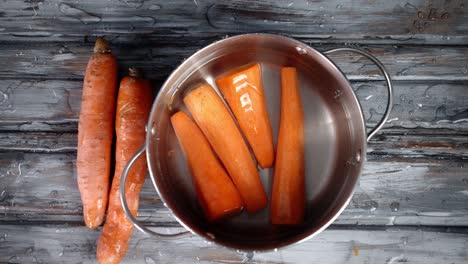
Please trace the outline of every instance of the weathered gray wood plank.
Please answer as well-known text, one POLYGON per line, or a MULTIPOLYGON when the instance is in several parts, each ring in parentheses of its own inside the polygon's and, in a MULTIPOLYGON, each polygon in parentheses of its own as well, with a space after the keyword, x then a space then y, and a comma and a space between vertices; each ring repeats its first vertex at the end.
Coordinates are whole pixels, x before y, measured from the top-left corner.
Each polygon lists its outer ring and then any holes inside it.
POLYGON ((47 153, 61 153, 76 152, 78 138, 77 133, 59 133, 37 132, 2 132, 0 135, 0 152, 24 152, 47 153))
MULTIPOLYGON (((0 77, 5 78, 67 79, 82 79, 89 58, 92 52, 93 43, 42 43, 0 43, 0 66, 0 77)), ((412 46, 368 45, 363 47, 381 60, 395 80, 433 80, 437 81, 468 80, 468 47, 462 46, 439 47, 429 46, 412 46)), ((147 74, 149 78, 162 82, 183 60, 191 55, 196 51, 211 43, 209 39, 195 38, 190 41, 176 40, 163 42, 142 44, 138 43, 119 45, 112 45, 113 50, 117 57, 122 71, 131 66, 142 68, 147 74)), ((341 53, 329 56, 347 73, 347 77, 352 80, 374 80, 383 78, 376 68, 369 60, 354 54, 341 53)), ((314 46, 320 50, 326 50, 337 47, 338 45, 324 44, 314 46)))
MULTIPOLYGON (((397 158, 426 158, 449 159, 468 159, 468 137, 462 134, 435 134, 434 130, 429 129, 412 131, 408 130, 398 131, 398 134, 391 134, 396 130, 388 129, 383 133, 378 135, 370 143, 368 147, 368 155, 373 156, 389 156, 397 158), (423 136, 424 140, 420 140, 423 136)), ((77 132, 54 133, 46 132, 0 132, 0 152, 44 153, 75 153, 77 148, 77 132)))
MULTIPOLYGON (((251 32, 267 32, 289 35, 323 51, 350 43, 365 48, 382 60, 395 80, 395 108, 383 132, 370 142, 366 164, 359 184, 349 206, 330 228, 314 239, 298 246, 276 252, 248 254, 220 248, 195 237, 172 241, 147 238, 138 232, 134 234, 126 263, 237 263, 249 260, 258 263, 367 263, 466 263, 468 259, 468 103, 468 14, 463 0, 435 1, 418 0, 400 1, 336 0, 246 1, 177 0, 173 1, 147 0, 72 1, 74 0, 0 1, 0 216, 0 262, 23 263, 95 263, 95 243, 99 232, 83 228, 82 210, 76 182, 76 134, 81 95, 81 80, 95 37, 103 35, 110 40, 123 72, 127 66, 141 67, 155 83, 155 89, 182 60, 211 42, 233 35, 251 32)), ((340 54, 333 57, 351 79, 362 106, 369 127, 375 124, 383 114, 386 93, 377 70, 366 60, 351 54, 340 54)), ((179 226, 163 205, 147 179, 141 195, 140 219, 163 230, 170 231, 179 230, 179 226)))
MULTIPOLYGON (((389 228, 378 230, 355 230, 342 228, 338 229, 329 228, 310 240, 286 249, 268 252, 242 252, 223 248, 207 242, 197 236, 171 240, 146 237, 139 232, 135 231, 129 245, 129 249, 123 263, 246 263, 324 263, 352 263, 422 263, 435 264, 446 263, 463 264, 468 260, 466 249, 467 239, 467 229, 431 229, 411 230, 395 228, 389 228)), ((0 242, 0 262, 24 263, 96 263, 95 253, 97 240, 100 232, 82 227, 53 225, 40 226, 2 225, 0 229, 4 232, 0 242)), ((170 233, 181 229, 169 228, 170 233)))
MULTIPOLYGON (((335 224, 404 225, 441 225, 468 226, 468 159, 454 160, 434 159, 399 158, 376 155, 369 155, 358 187, 349 206, 335 224)), ((75 161, 76 157, 74 153, 40 154, 17 152, 19 153, 0 153, 0 214, 4 214, 0 221, 64 221, 81 222, 81 204, 76 182, 75 161)), ((174 220, 163 206, 148 179, 143 189, 140 216, 146 221, 161 225, 175 224, 174 220)))
POLYGON ((138 42, 148 40, 155 43, 168 38, 186 39, 191 37, 210 38, 249 32, 272 32, 290 35, 312 42, 408 43, 415 44, 468 44, 467 16, 464 0, 438 1, 412 0, 408 1, 378 1, 356 0, 343 2, 338 0, 326 1, 297 0, 293 1, 251 1, 243 0, 231 1, 181 0, 168 2, 159 0, 145 1, 136 0, 128 1, 73 1, 69 0, 37 1, 15 1, 2 1, 0 8, 2 12, 0 18, 0 41, 58 41, 81 40, 84 35, 108 35, 116 41, 133 41, 138 42))
MULTIPOLYGON (((0 131, 76 131, 80 107, 82 82, 78 80, 73 81, 51 80, 27 80, 7 79, 0 82, 0 131)), ((421 81, 415 82, 395 81, 394 107, 389 121, 384 128, 388 129, 401 128, 451 129, 455 131, 468 131, 468 82, 425 82, 421 81)), ((365 117, 369 127, 377 123, 383 114, 387 97, 383 82, 353 82, 353 86, 361 103, 365 117)), ((155 83, 155 92, 159 88, 155 83)), ((403 133, 411 133, 412 129, 403 133)))
POLYGON ((25 121, 24 125, 19 122, 19 126, 26 128, 36 121, 51 121, 53 125, 56 121, 65 122, 77 122, 81 104, 82 82, 78 81, 44 80, 8 80, 1 80, 0 89, 0 110, 2 122, 17 121, 25 121))

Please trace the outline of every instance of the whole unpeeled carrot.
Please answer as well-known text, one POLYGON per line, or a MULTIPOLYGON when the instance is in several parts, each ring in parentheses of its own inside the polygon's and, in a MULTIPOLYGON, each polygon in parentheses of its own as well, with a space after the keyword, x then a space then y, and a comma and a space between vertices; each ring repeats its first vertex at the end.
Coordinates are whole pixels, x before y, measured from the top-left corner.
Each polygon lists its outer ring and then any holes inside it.
POLYGON ((296 68, 292 67, 284 67, 281 71, 281 112, 277 151, 273 183, 271 213, 271 220, 272 224, 298 224, 302 222, 304 217, 305 203, 304 155, 304 116, 297 78, 296 68))
POLYGON ((221 99, 211 86, 206 84, 199 87, 193 90, 185 96, 184 102, 198 125, 223 164, 239 192, 249 213, 253 213, 267 206, 268 199, 262 185, 257 168, 239 129, 231 115, 221 99))
MULTIPOLYGON (((128 76, 123 78, 120 85, 117 102, 116 121, 115 127, 116 131, 115 170, 111 191, 109 197, 109 204, 107 218, 98 242, 97 251, 97 258, 100 263, 119 263, 126 253, 129 240, 131 236, 133 228, 132 224, 126 217, 121 206, 119 192, 121 175, 126 165, 133 156, 144 145, 145 139, 145 128, 151 108, 152 102, 152 88, 149 81, 141 78, 141 74, 135 69, 131 68, 128 76)), ((144 183, 147 169, 145 156, 143 155, 136 162, 129 173, 125 190, 128 206, 134 216, 138 209, 140 191, 144 183)))
POLYGON ((101 224, 104 218, 106 208, 108 199, 109 183, 109 178, 111 166, 111 146, 113 141, 115 104, 117 80, 117 65, 115 57, 111 54, 111 50, 108 44, 104 39, 98 38, 95 43, 94 52, 88 63, 84 79, 81 107, 79 118, 78 135, 77 160, 77 171, 78 185, 82 199, 84 219, 86 224, 89 228, 95 228, 101 224))
POLYGON ((178 112, 171 117, 171 121, 177 137, 182 148, 190 169, 192 178, 197 194, 199 201, 208 221, 215 221, 225 217, 239 213, 243 208, 243 203, 240 195, 223 167, 211 148, 208 141, 195 123, 183 112, 178 112))
POLYGON ((225 98, 233 112, 256 157, 258 162, 262 168, 268 168, 273 166, 274 158, 274 150, 271 126, 267 110, 261 76, 260 64, 254 64, 246 68, 242 68, 219 78, 216 82, 221 92, 225 98))

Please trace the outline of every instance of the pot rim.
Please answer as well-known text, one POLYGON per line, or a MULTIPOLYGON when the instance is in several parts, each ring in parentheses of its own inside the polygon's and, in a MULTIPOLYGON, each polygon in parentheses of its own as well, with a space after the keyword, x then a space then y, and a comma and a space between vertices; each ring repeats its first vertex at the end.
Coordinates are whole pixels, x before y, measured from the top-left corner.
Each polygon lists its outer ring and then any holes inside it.
POLYGON ((150 122, 155 114, 157 104, 168 85, 180 69, 191 63, 191 60, 199 54, 219 45, 249 36, 255 36, 264 37, 272 39, 280 39, 290 42, 298 47, 303 48, 310 52, 315 53, 331 66, 333 70, 339 72, 338 76, 347 84, 353 98, 353 103, 357 104, 360 114, 360 121, 363 141, 360 151, 360 159, 356 179, 347 199, 341 204, 333 215, 324 223, 317 228, 313 228, 303 232, 300 236, 300 239, 291 239, 280 242, 274 247, 251 248, 243 247, 237 247, 225 242, 217 240, 212 234, 196 231, 187 224, 182 219, 170 206, 168 202, 159 189, 155 179, 155 173, 151 170, 156 164, 152 164, 150 157, 151 153, 149 148, 146 146, 146 158, 151 180, 157 193, 164 205, 181 226, 191 233, 199 236, 208 241, 227 248, 245 251, 265 252, 293 246, 308 240, 319 234, 333 223, 349 204, 353 196, 362 172, 364 162, 366 158, 366 152, 367 146, 365 120, 361 105, 348 79, 341 69, 329 58, 325 54, 302 42, 292 38, 281 35, 268 33, 250 33, 233 36, 216 41, 206 46, 194 53, 175 68, 166 79, 153 102, 153 104, 146 128, 146 137, 145 144, 149 147, 149 142, 153 139, 151 135, 155 133, 150 122))

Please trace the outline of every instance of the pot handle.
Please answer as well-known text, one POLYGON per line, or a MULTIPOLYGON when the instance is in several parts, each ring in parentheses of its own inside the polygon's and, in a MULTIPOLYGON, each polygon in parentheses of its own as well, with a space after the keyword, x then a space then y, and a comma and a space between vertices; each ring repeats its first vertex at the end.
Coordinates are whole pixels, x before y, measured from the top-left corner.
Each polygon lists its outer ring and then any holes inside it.
POLYGON ((375 57, 366 51, 360 49, 347 47, 339 48, 329 50, 324 52, 324 54, 329 54, 337 52, 351 52, 356 53, 365 57, 373 62, 378 68, 384 76, 386 83, 388 93, 387 104, 386 109, 384 115, 377 125, 369 132, 367 138, 367 142, 383 127, 387 120, 390 114, 393 104, 393 90, 392 81, 388 72, 385 68, 383 64, 375 57))
POLYGON ((188 235, 191 232, 185 231, 179 233, 169 234, 159 233, 151 230, 142 225, 131 213, 126 200, 125 187, 127 177, 130 170, 135 162, 139 157, 145 153, 146 147, 147 146, 143 146, 132 158, 128 163, 124 169, 121 176, 119 192, 120 196, 120 199, 124 213, 131 223, 140 231, 148 235, 151 235, 159 237, 170 238, 176 238, 188 235))

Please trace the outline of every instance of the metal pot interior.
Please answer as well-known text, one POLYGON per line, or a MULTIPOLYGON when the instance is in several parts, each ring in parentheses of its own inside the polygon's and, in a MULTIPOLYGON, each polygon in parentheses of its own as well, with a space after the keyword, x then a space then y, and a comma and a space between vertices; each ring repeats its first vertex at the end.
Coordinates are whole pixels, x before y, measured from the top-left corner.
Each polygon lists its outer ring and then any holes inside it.
MULTIPOLYGON (((173 73, 162 87, 154 104, 148 125, 147 142, 147 158, 151 178, 161 198, 177 219, 187 228, 193 232, 224 246, 245 250, 267 250, 289 245, 310 237, 326 227, 335 219, 348 203, 360 173, 365 154, 366 138, 363 116, 357 99, 348 81, 330 60, 317 51, 297 41, 284 37, 266 34, 249 34, 230 38, 217 42, 201 50, 185 61, 173 73), (170 115, 178 110, 183 110, 188 113, 182 102, 183 95, 202 82, 207 82, 213 85, 216 77, 235 68, 253 62, 261 63, 264 90, 276 145, 278 133, 280 113, 280 76, 279 71, 282 66, 293 66, 297 68, 305 116, 305 169, 307 201, 306 218, 303 224, 295 226, 274 226, 269 223, 269 207, 254 215, 242 214, 218 223, 208 223, 205 219, 196 198, 189 171, 169 120, 170 115)), ((265 189, 270 198, 273 179, 273 169, 259 170, 265 189)))

